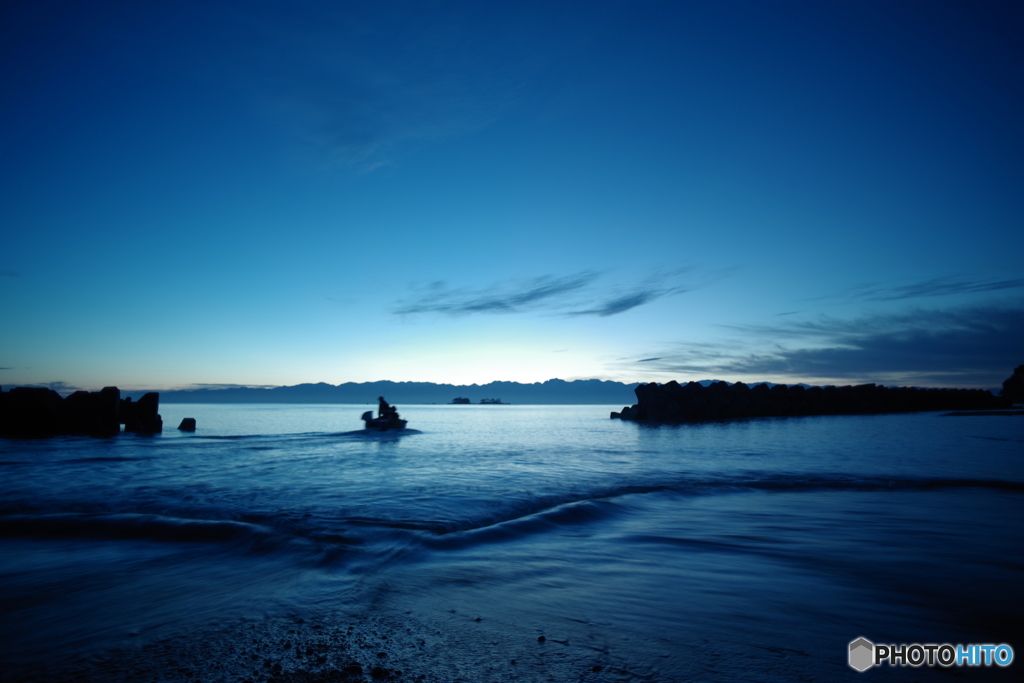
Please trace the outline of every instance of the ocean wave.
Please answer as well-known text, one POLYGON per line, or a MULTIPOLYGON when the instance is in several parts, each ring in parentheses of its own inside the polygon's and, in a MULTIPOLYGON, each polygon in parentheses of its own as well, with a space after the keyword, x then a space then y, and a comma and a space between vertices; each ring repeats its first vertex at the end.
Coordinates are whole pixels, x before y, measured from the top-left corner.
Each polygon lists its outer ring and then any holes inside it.
MULTIPOLYGON (((257 439, 278 439, 282 438, 281 436, 262 434, 238 435, 217 435, 191 434, 181 438, 189 440, 233 441, 257 439)), ((298 435, 286 435, 289 436, 300 436, 298 435)))
POLYGON ((278 534, 274 530, 260 525, 229 520, 205 520, 176 518, 150 514, 123 513, 119 514, 58 513, 54 514, 0 516, 0 537, 20 538, 127 540, 144 540, 162 542, 201 543, 227 543, 243 541, 267 541, 278 534))
POLYGON ((147 460, 153 458, 139 457, 111 457, 93 457, 62 459, 60 462, 66 463, 91 463, 114 462, 123 462, 147 460))
POLYGON ((383 438, 390 439, 420 434, 424 433, 420 430, 408 428, 401 429, 392 429, 386 430, 364 429, 333 433, 320 433, 313 435, 321 438, 330 439, 341 437, 357 440, 365 439, 372 440, 378 440, 383 438))
POLYGON ((572 526, 586 524, 610 517, 618 512, 617 506, 612 501, 597 499, 591 499, 561 504, 549 509, 477 528, 467 529, 423 540, 426 546, 438 549, 454 549, 478 544, 502 542, 553 531, 572 526))
MULTIPOLYGON (((983 489, 1024 494, 1024 482, 988 479, 881 477, 783 475, 750 473, 746 476, 707 478, 689 477, 674 481, 644 485, 626 485, 597 490, 577 495, 549 496, 526 502, 508 511, 508 516, 482 519, 464 526, 432 529, 424 525, 426 531, 433 531, 438 537, 424 541, 434 547, 458 547, 480 542, 496 542, 591 522, 616 514, 616 500, 630 496, 664 493, 668 492, 696 496, 720 495, 752 491, 787 492, 792 493, 826 491, 927 491, 949 489, 983 489)), ((411 524, 403 528, 415 529, 411 524)))
POLYGON ((766 477, 746 484, 751 489, 807 491, 826 490, 876 491, 881 490, 906 491, 948 489, 971 489, 975 488, 1015 492, 1024 492, 1024 482, 998 479, 952 478, 902 477, 818 476, 795 475, 766 477))
POLYGON ((1024 482, 995 479, 905 477, 880 476, 868 477, 854 475, 824 475, 748 473, 741 475, 701 478, 688 477, 673 481, 648 485, 628 485, 607 490, 602 493, 601 497, 673 491, 697 495, 711 495, 746 490, 791 491, 848 490, 852 491, 956 489, 954 488, 976 488, 1020 492, 1024 492, 1024 482))
POLYGON ((346 517, 343 522, 348 525, 366 527, 377 527, 415 531, 425 531, 437 533, 444 533, 449 528, 444 522, 425 520, 413 520, 391 519, 368 517, 346 517))
POLYGON ((330 553, 389 553, 422 546, 442 549, 501 542, 577 528, 627 513, 633 506, 627 498, 665 493, 695 497, 728 495, 759 491, 797 494, 824 491, 902 492, 975 489, 1015 494, 1024 493, 1024 482, 998 479, 857 476, 850 474, 786 474, 749 471, 729 475, 709 474, 662 475, 653 480, 605 486, 595 485, 541 493, 522 492, 508 496, 497 505, 481 506, 480 501, 470 501, 461 509, 448 506, 442 515, 410 515, 400 507, 364 515, 357 505, 345 511, 327 507, 294 508, 258 508, 243 504, 217 508, 193 507, 181 500, 173 509, 137 506, 137 502, 98 501, 59 505, 13 500, 0 506, 0 538, 131 540, 183 543, 233 544, 242 550, 271 550, 292 542, 330 553))
POLYGON ((293 432, 278 434, 267 433, 245 434, 228 434, 224 435, 208 434, 191 434, 181 437, 190 440, 201 440, 230 441, 256 439, 290 440, 299 439, 316 439, 342 437, 359 437, 389 435, 400 435, 423 434, 421 430, 410 428, 383 430, 360 429, 338 432, 326 432, 322 431, 308 432, 293 432))

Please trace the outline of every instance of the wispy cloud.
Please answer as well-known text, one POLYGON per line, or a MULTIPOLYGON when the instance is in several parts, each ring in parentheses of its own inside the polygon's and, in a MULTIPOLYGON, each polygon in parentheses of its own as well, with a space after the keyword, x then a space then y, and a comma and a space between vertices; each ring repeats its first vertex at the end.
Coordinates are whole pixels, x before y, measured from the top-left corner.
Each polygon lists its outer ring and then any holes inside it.
POLYGON ((897 315, 875 315, 846 320, 829 318, 771 326, 731 326, 736 336, 720 344, 681 344, 653 362, 649 359, 632 360, 634 368, 671 374, 780 378, 952 386, 997 386, 1013 368, 1024 360, 1024 301, 1007 306, 983 306, 946 310, 917 310, 897 315))
POLYGON ((692 287, 679 281, 686 272, 686 269, 646 276, 641 283, 624 286, 598 286, 602 273, 587 271, 565 276, 547 275, 529 279, 511 280, 495 283, 482 288, 450 288, 447 283, 439 281, 417 290, 412 300, 398 302, 393 312, 400 315, 431 313, 455 316, 475 314, 505 314, 541 311, 554 315, 607 317, 620 314, 664 297, 689 291, 692 287))
POLYGON ((1002 279, 944 276, 912 283, 896 285, 879 283, 867 283, 853 287, 841 293, 817 298, 817 300, 840 300, 870 302, 885 302, 909 299, 965 294, 984 293, 1003 290, 1024 288, 1024 278, 1007 278, 1002 279))
POLYGON ((253 87, 271 115, 287 127, 308 152, 335 165, 367 172, 389 165, 401 156, 398 149, 412 144, 461 137, 485 128, 520 105, 555 54, 568 49, 580 39, 538 40, 538 35, 558 35, 556 29, 525 11, 506 11, 500 23, 494 14, 434 5, 397 14, 372 4, 357 9, 348 3, 333 9, 330 3, 298 12, 248 11, 243 18, 252 36, 259 38, 232 68, 253 75, 253 87))
POLYGON ((465 288, 450 289, 445 282, 434 282, 419 292, 412 301, 400 303, 394 311, 398 314, 439 313, 449 315, 464 315, 478 313, 496 313, 500 314, 515 313, 556 305, 564 301, 566 296, 582 289, 590 284, 598 277, 598 273, 587 271, 567 276, 557 277, 550 275, 524 280, 512 280, 494 284, 481 289, 465 288))
POLYGON ((615 294, 610 298, 598 302, 596 306, 582 310, 569 311, 566 315, 577 316, 598 316, 605 317, 620 314, 663 297, 688 292, 689 288, 685 286, 661 286, 656 282, 649 281, 624 294, 615 294))
MULTIPOLYGON (((393 164, 398 146, 463 136, 474 132, 494 122, 508 105, 500 93, 485 94, 484 89, 463 91, 466 86, 461 79, 454 79, 458 86, 439 78, 431 82, 416 81, 411 75, 378 73, 375 80, 367 76, 363 74, 333 74, 316 76, 308 73, 292 81, 287 90, 277 95, 272 107, 308 151, 325 159, 332 165, 354 168, 359 171, 368 172, 393 164)), ((499 88, 498 83, 489 83, 487 89, 499 88)))

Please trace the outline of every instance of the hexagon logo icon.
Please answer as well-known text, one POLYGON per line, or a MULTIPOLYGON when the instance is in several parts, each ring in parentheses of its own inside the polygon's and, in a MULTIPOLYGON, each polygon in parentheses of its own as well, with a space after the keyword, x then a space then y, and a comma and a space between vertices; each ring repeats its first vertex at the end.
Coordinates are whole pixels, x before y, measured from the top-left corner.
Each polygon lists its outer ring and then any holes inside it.
POLYGON ((873 654, 874 646, 872 642, 862 637, 861 637, 849 643, 849 649, 848 662, 850 666, 859 672, 863 672, 873 665, 873 654))

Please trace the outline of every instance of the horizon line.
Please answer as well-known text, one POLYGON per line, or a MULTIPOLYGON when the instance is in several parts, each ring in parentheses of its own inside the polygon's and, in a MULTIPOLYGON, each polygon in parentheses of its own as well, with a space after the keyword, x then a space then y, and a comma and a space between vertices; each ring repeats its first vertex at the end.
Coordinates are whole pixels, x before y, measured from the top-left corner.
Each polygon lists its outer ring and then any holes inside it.
MULTIPOLYGON (((523 382, 512 380, 493 380, 484 383, 456 384, 445 382, 402 380, 347 381, 334 384, 325 381, 313 382, 303 382, 287 385, 218 383, 197 383, 176 388, 124 388, 109 384, 125 393, 167 393, 216 392, 236 390, 272 390, 321 386, 336 389, 347 385, 358 386, 380 384, 409 385, 429 385, 459 389, 482 388, 495 384, 517 385, 521 387, 538 387, 553 382, 572 384, 579 382, 597 382, 625 387, 650 383, 663 384, 675 381, 682 385, 692 382, 703 384, 708 383, 724 382, 729 385, 741 382, 749 386, 755 386, 760 384, 814 387, 839 386, 858 386, 869 384, 891 388, 906 386, 919 389, 970 388, 992 391, 998 394, 1001 387, 946 387, 868 382, 840 384, 836 383, 778 382, 769 380, 747 381, 740 380, 732 381, 707 377, 699 380, 635 381, 629 382, 595 378, 578 378, 569 380, 555 378, 534 382, 523 382)), ((17 387, 48 388, 65 397, 77 391, 98 391, 102 388, 88 389, 62 382, 36 383, 9 385, 7 391, 17 387)), ((1 384, 0 392, 5 392, 1 384)))

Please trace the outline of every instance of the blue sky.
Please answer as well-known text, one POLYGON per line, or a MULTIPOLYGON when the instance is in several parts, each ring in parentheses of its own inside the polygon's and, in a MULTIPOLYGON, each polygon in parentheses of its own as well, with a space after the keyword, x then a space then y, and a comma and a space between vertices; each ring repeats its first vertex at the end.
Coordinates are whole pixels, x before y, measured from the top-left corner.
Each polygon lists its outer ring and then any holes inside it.
POLYGON ((268 385, 381 380, 469 383, 589 378, 641 381, 704 379, 996 387, 1024 358, 1024 42, 1024 13, 1009 2, 721 2, 38 2, 7 12, 0 42, 0 174, 0 384, 170 389, 200 384, 268 385))

